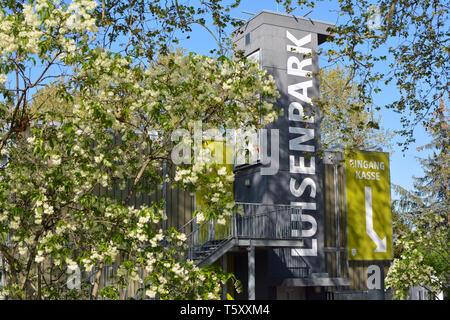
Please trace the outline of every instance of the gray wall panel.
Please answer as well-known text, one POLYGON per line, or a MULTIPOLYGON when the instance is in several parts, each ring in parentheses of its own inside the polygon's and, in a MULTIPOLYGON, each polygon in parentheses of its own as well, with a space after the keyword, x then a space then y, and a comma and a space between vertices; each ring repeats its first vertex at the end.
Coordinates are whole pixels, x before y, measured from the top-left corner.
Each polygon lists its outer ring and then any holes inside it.
MULTIPOLYGON (((325 273, 325 263, 323 250, 324 234, 323 165, 320 161, 320 121, 319 110, 307 102, 319 95, 318 77, 308 77, 304 74, 296 73, 294 68, 298 68, 299 64, 289 64, 293 59, 306 64, 301 70, 313 74, 318 74, 318 59, 316 54, 319 43, 319 34, 327 34, 326 30, 331 24, 274 12, 262 11, 236 32, 235 41, 238 50, 243 50, 247 56, 259 48, 261 66, 274 76, 281 95, 275 105, 284 111, 282 116, 267 128, 279 128, 280 144, 279 172, 275 175, 262 177, 254 168, 247 173, 239 172, 235 184, 236 199, 240 201, 282 204, 292 204, 303 206, 303 220, 310 220, 312 224, 304 222, 305 249, 280 249, 273 251, 274 255, 268 255, 274 259, 269 265, 286 265, 278 270, 298 268, 306 264, 309 268, 309 273, 325 273), (316 112, 315 122, 311 123, 306 121, 289 119, 288 108, 291 103, 301 104, 306 115, 316 112), (308 167, 313 156, 315 169, 308 172, 298 172, 290 162, 291 156, 298 162, 301 158, 308 167), (290 85, 307 84, 309 80, 313 84, 306 89, 297 91, 308 97, 303 99, 288 89, 290 85), (297 140, 303 136, 300 130, 306 131, 313 129, 314 139, 303 141, 297 140), (308 185, 302 192, 294 192, 290 186, 291 178, 296 180, 295 189, 299 190, 301 184, 308 185), (252 180, 251 189, 242 186, 246 179, 252 180), (296 51, 288 50, 288 45, 300 47, 296 51), (311 55, 305 57, 302 52, 310 49, 311 55), (245 41, 247 34, 251 35, 249 44, 245 41), (317 225, 316 231, 314 231, 313 223, 317 225), (302 150, 295 150, 297 145, 302 150), (307 63, 310 58, 312 63, 307 63)), ((284 272, 284 277, 292 277, 292 272, 284 272)), ((291 223, 291 217, 286 217, 286 224, 291 223)))

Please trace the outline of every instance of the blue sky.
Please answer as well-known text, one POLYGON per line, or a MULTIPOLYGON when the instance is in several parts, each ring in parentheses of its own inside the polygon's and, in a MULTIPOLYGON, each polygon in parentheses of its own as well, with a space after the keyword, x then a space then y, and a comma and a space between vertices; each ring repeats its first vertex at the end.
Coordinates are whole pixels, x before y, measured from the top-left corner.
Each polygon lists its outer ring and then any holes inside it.
MULTIPOLYGON (((401 141, 402 137, 394 138, 393 145, 394 150, 391 154, 390 161, 391 183, 400 185, 405 188, 409 189, 413 189, 413 175, 420 176, 424 174, 417 157, 427 157, 427 151, 417 151, 416 148, 429 142, 430 138, 420 124, 415 130, 415 136, 416 142, 411 144, 408 150, 402 152, 401 148, 396 145, 396 141, 401 141)), ((209 54, 209 50, 215 47, 215 42, 212 36, 205 30, 200 27, 195 27, 191 35, 189 40, 183 41, 179 44, 188 50, 201 54, 209 54)), ((246 11, 257 13, 264 9, 275 11, 284 12, 283 8, 273 0, 242 0, 240 6, 232 12, 232 16, 241 19, 248 19, 252 16, 241 11, 246 11)), ((308 18, 325 21, 333 23, 339 23, 339 15, 338 0, 332 0, 328 1, 324 0, 317 3, 313 11, 308 14, 308 18)), ((383 108, 377 115, 381 115, 381 126, 392 131, 401 129, 400 119, 400 115, 383 108)), ((382 87, 383 91, 374 97, 374 105, 383 106, 391 102, 399 94, 394 84, 382 87)), ((297 9, 291 14, 302 16, 307 13, 310 9, 304 10, 297 9)), ((319 66, 323 68, 327 61, 320 58, 319 66)), ((388 60, 385 65, 389 64, 388 60)))

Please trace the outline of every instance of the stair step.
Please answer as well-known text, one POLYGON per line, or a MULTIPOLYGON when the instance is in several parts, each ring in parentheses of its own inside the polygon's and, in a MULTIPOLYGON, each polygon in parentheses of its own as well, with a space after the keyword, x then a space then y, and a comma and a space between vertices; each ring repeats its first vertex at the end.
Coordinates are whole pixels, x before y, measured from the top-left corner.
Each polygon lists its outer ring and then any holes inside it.
POLYGON ((218 248, 221 246, 204 246, 196 248, 193 250, 207 250, 211 249, 213 250, 218 248))
POLYGON ((218 240, 210 240, 206 242, 201 245, 195 245, 189 248, 189 251, 187 252, 189 259, 193 260, 196 265, 200 264, 206 259, 207 259, 216 252, 229 242, 230 239, 220 239, 218 240))
POLYGON ((221 247, 222 246, 216 245, 212 246, 203 246, 196 248, 193 249, 195 250, 214 250, 221 247))
POLYGON ((207 252, 214 251, 219 248, 221 247, 216 247, 212 248, 200 248, 192 251, 195 252, 207 252))
POLYGON ((199 248, 201 250, 214 250, 220 247, 221 246, 208 246, 199 248))

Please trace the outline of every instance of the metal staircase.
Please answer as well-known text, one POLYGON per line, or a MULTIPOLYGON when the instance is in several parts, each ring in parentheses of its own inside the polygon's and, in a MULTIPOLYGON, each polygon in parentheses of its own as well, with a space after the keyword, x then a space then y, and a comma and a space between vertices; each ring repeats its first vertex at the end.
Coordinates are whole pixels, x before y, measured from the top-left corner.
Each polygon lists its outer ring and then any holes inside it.
POLYGON ((193 261, 199 266, 213 263, 222 256, 233 248, 250 246, 281 247, 300 247, 304 244, 299 236, 301 228, 301 208, 287 205, 259 204, 251 203, 237 203, 237 209, 233 212, 231 216, 226 217, 225 224, 220 225, 213 219, 198 224, 195 217, 187 223, 181 227, 178 231, 186 234, 188 247, 185 254, 185 258, 193 261))

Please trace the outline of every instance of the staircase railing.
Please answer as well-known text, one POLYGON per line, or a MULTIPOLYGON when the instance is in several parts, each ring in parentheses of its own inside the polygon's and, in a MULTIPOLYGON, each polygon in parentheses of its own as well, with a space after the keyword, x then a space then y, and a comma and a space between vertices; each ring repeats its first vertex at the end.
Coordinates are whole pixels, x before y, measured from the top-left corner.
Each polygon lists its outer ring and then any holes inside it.
POLYGON ((290 240, 299 238, 301 227, 301 208, 287 205, 261 204, 255 203, 237 203, 237 209, 229 216, 225 217, 223 224, 219 224, 214 218, 198 224, 195 217, 177 231, 185 233, 187 238, 186 243, 188 247, 186 254, 186 258, 193 260, 198 260, 209 255, 233 238, 240 239, 290 240))

